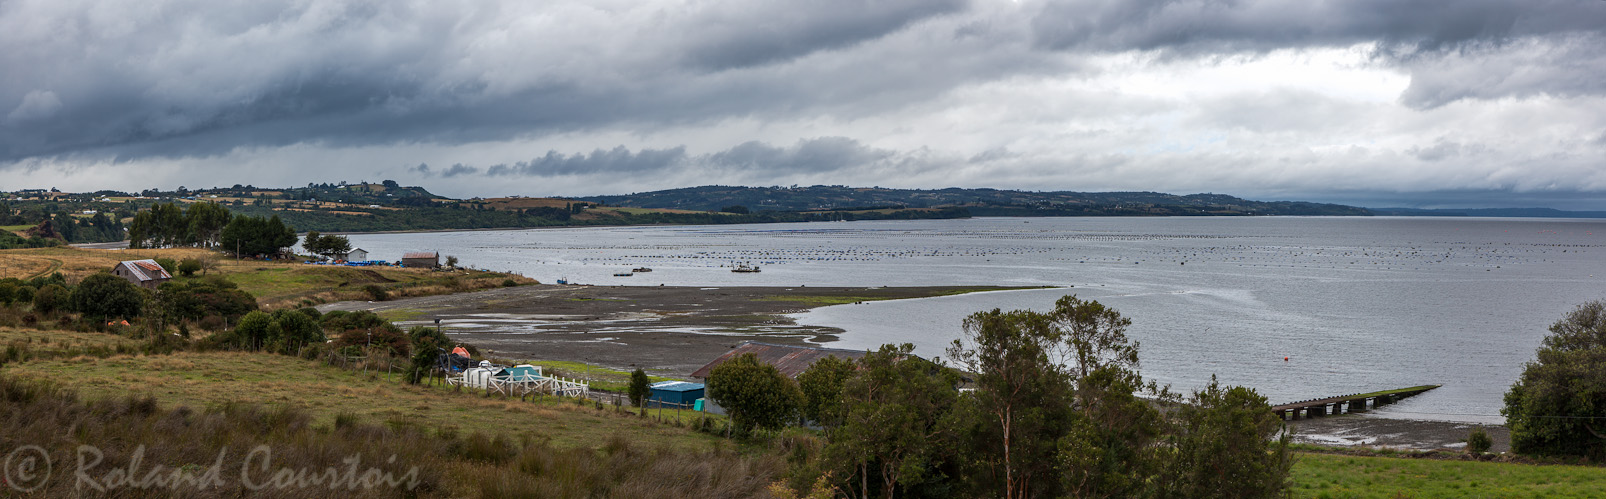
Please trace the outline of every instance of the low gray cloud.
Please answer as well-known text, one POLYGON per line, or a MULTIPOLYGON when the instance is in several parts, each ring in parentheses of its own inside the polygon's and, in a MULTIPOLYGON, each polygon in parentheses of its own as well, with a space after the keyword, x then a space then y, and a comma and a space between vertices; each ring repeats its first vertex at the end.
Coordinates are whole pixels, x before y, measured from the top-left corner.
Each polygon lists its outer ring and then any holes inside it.
POLYGON ((1566 183, 1606 190, 1598 174, 1606 117, 1606 1, 1575 0, 915 0, 546 2, 221 0, 61 1, 4 4, 0 21, 0 169, 19 178, 102 177, 113 167, 164 172, 129 177, 177 184, 203 170, 229 174, 362 178, 377 164, 419 165, 398 171, 471 191, 475 180, 582 178, 627 190, 657 182, 737 181, 759 183, 977 183, 1020 187, 1144 189, 1160 180, 1217 192, 1331 185, 1336 170, 1375 168, 1373 187, 1536 189, 1566 183), (1324 87, 1264 73, 1207 74, 1210 67, 1243 67, 1271 59, 1329 61, 1349 52, 1347 79, 1324 87), (248 172, 219 170, 216 165, 253 165, 248 172), (1472 172, 1439 175, 1453 163, 1472 172))

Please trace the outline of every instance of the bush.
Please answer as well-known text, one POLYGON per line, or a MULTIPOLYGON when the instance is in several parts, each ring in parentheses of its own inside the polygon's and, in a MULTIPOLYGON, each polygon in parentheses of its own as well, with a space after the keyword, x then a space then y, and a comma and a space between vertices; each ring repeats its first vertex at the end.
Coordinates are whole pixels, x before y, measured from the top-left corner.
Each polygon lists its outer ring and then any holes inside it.
POLYGON ((178 262, 171 258, 157 258, 153 260, 170 274, 176 274, 179 266, 178 262))
POLYGON ((49 284, 39 289, 34 295, 33 302, 35 312, 46 313, 50 313, 68 308, 71 304, 70 295, 67 289, 62 286, 55 284, 49 284))
POLYGON ((97 320, 114 317, 130 318, 139 316, 143 310, 145 301, 144 293, 128 281, 108 272, 102 272, 87 277, 71 292, 71 301, 78 312, 97 320))
POLYGON ((501 284, 504 287, 514 287, 518 284, 512 279, 504 279, 501 284))
POLYGON ((192 276, 196 272, 202 270, 202 266, 201 262, 195 259, 183 259, 178 265, 177 269, 182 275, 187 277, 192 276))
POLYGON ((389 293, 378 285, 370 284, 364 287, 364 291, 367 292, 373 301, 387 301, 389 298, 389 293))
POLYGON ((1470 432, 1466 440, 1468 452, 1476 455, 1480 455, 1489 451, 1492 444, 1492 439, 1488 433, 1481 427, 1477 427, 1470 432))
POLYGON ((629 397, 632 403, 638 407, 644 407, 646 401, 650 395, 650 379, 641 368, 637 368, 631 375, 628 391, 629 397))

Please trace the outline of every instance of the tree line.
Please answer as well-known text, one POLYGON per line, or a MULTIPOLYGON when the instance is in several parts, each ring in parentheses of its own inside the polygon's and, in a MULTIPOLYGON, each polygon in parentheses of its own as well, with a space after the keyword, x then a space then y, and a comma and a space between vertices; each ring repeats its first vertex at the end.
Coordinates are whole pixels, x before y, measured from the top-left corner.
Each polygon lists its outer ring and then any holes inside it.
POLYGON ((232 214, 228 208, 213 202, 197 202, 184 207, 171 203, 157 204, 136 214, 128 227, 130 248, 202 247, 215 248, 241 256, 256 255, 276 255, 286 248, 293 247, 298 241, 294 228, 287 225, 276 215, 266 217, 232 214))
POLYGON ((826 442, 823 448, 796 463, 791 485, 797 490, 853 497, 1151 497, 1275 497, 1287 492, 1291 459, 1288 434, 1263 397, 1250 388, 1211 384, 1185 398, 1142 378, 1138 370, 1138 343, 1125 337, 1130 321, 1100 303, 1066 296, 1049 312, 991 310, 971 315, 964 323, 964 336, 947 349, 948 360, 916 357, 912 345, 887 345, 854 361, 831 357, 817 362, 794 381, 750 354, 717 365, 708 379, 708 396, 730 413, 733 433, 776 430, 797 424, 821 428, 826 442))

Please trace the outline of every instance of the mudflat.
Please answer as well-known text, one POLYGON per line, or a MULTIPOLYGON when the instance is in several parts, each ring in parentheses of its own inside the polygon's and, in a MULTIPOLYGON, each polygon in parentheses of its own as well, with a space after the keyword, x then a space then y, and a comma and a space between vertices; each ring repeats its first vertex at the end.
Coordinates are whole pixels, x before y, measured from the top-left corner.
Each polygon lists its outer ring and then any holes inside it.
POLYGON ((545 284, 379 302, 337 302, 317 307, 321 310, 369 310, 392 318, 403 327, 440 323, 450 338, 475 345, 492 356, 505 359, 575 361, 623 370, 640 367, 656 375, 682 378, 744 341, 754 340, 794 346, 832 341, 841 329, 798 324, 786 315, 826 305, 850 305, 867 301, 943 296, 972 292, 1030 288, 1006 287, 665 287, 558 285, 545 284))

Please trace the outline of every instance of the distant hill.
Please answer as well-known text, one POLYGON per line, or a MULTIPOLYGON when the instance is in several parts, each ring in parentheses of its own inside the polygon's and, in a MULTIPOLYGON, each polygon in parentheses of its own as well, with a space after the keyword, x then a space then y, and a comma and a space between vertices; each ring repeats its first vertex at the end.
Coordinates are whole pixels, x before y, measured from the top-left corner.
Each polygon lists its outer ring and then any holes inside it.
POLYGON ((1497 208, 1475 209, 1426 209, 1404 208, 1374 208, 1370 210, 1377 216, 1447 216, 1470 217, 1507 217, 1530 218, 1606 218, 1606 211, 1567 211, 1548 208, 1497 208))
POLYGON ((917 208, 964 207, 974 216, 1194 216, 1279 215, 1367 216, 1373 213, 1363 208, 1342 205, 1285 201, 1253 201, 1220 194, 1177 195, 1152 192, 1034 192, 1009 190, 952 188, 932 190, 849 187, 843 186, 775 187, 703 186, 621 195, 584 197, 580 199, 612 206, 709 211, 740 205, 754 211, 799 211, 897 207, 917 208))

